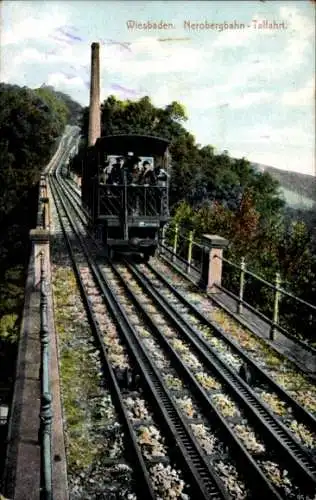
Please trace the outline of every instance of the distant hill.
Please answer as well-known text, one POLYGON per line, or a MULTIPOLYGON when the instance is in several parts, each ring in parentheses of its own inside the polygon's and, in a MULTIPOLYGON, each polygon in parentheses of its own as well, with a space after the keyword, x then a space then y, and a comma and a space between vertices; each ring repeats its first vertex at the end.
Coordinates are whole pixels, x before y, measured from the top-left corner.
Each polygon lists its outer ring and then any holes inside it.
POLYGON ((275 179, 279 181, 285 201, 290 207, 300 209, 305 209, 309 210, 316 207, 316 177, 310 175, 279 169, 269 166, 257 163, 251 163, 257 170, 268 172, 275 179))

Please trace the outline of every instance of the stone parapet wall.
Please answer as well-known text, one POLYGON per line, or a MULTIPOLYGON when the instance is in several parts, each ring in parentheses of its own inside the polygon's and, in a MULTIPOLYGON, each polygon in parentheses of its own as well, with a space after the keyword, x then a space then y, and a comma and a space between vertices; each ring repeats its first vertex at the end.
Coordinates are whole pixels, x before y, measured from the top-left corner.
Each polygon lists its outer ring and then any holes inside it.
POLYGON ((44 275, 47 304, 46 312, 49 346, 49 382, 52 401, 50 409, 52 413, 51 432, 51 445, 52 499, 57 500, 68 500, 67 472, 58 368, 57 345, 55 333, 50 261, 50 230, 51 224, 50 207, 51 195, 46 175, 42 175, 39 188, 37 227, 29 232, 32 243, 32 247, 25 288, 25 300, 19 340, 14 391, 10 413, 6 459, 2 492, 8 499, 21 500, 40 500, 41 476, 41 468, 43 464, 41 457, 40 423, 41 401, 41 354, 42 350, 41 337, 42 312, 41 307, 41 283, 44 275))

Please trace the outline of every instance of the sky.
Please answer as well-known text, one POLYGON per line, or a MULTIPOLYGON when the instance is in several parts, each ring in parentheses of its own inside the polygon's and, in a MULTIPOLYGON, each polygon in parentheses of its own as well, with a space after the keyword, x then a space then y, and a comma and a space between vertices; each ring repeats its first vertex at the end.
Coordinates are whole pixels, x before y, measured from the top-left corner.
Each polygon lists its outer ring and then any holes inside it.
POLYGON ((0 81, 35 88, 45 84, 67 93, 85 107, 89 103, 90 47, 92 42, 100 42, 101 68, 101 101, 110 95, 133 100, 148 95, 156 106, 163 107, 175 100, 184 105, 188 118, 185 126, 196 138, 197 144, 214 146, 217 153, 227 149, 232 157, 245 157, 251 161, 316 176, 315 157, 315 2, 308 0, 289 1, 225 0, 220 1, 72 0, 24 1, 4 0, 1 4, 1 54, 0 81))

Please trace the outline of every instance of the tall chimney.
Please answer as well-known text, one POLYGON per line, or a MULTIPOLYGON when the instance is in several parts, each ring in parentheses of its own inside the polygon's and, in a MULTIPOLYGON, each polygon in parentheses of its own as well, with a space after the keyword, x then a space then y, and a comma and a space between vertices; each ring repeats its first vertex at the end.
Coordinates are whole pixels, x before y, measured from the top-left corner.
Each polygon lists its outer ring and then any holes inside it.
POLYGON ((101 136, 101 127, 100 104, 100 43, 92 43, 91 48, 91 70, 90 93, 89 123, 88 140, 88 146, 93 146, 98 138, 101 136))

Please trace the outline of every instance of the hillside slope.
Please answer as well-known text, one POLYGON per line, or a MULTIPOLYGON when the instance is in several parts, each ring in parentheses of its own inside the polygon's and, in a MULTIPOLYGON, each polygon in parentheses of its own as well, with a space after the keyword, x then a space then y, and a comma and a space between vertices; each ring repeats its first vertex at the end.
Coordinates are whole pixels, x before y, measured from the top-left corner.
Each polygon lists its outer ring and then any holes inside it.
POLYGON ((252 163, 258 170, 270 173, 272 177, 279 181, 286 201, 290 205, 296 205, 300 203, 308 208, 312 205, 316 203, 316 177, 310 175, 279 169, 269 166, 257 163, 252 163))

